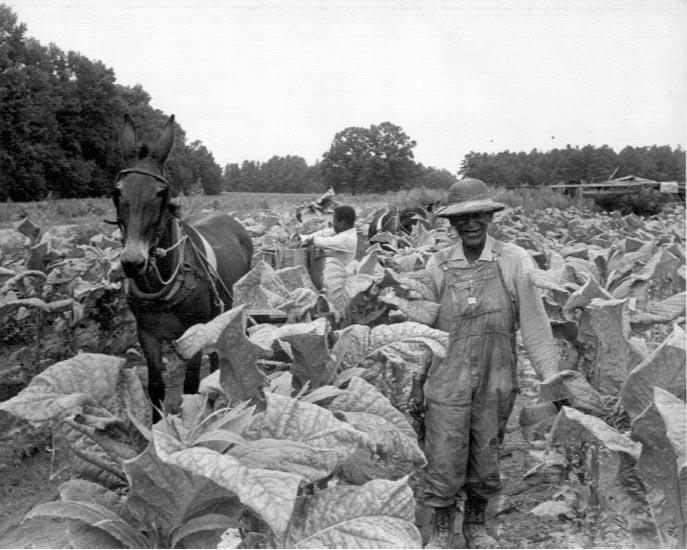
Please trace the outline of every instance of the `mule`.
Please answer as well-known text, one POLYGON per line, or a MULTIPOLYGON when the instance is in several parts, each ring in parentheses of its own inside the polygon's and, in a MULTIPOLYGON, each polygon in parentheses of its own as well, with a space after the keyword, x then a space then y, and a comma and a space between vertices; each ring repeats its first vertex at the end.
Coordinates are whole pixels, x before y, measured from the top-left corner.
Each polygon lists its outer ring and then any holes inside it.
POLYGON ((410 235, 414 226, 419 223, 429 230, 430 224, 430 218, 432 214, 433 205, 429 205, 425 208, 419 206, 415 207, 400 208, 394 207, 378 210, 373 216, 368 231, 368 240, 372 239, 377 233, 386 232, 410 235))
MULTIPOLYGON (((126 278, 127 300, 137 322, 137 334, 148 368, 148 392, 153 405, 161 410, 165 397, 165 386, 163 378, 162 342, 176 340, 192 325, 206 322, 232 307, 232 291, 234 283, 250 270, 253 251, 252 240, 239 222, 227 214, 215 213, 194 214, 184 219, 180 218, 179 195, 166 178, 164 166, 174 141, 174 115, 169 118, 159 139, 152 147, 139 143, 136 129, 131 118, 126 114, 121 136, 121 144, 125 158, 134 159, 129 167, 118 174, 112 196, 123 241, 121 264, 126 278)), ((201 353, 187 361, 184 382, 184 393, 197 393, 199 384, 201 353)), ((211 366, 216 369, 218 360, 211 355, 211 366)), ((154 407, 154 419, 159 418, 154 407)))

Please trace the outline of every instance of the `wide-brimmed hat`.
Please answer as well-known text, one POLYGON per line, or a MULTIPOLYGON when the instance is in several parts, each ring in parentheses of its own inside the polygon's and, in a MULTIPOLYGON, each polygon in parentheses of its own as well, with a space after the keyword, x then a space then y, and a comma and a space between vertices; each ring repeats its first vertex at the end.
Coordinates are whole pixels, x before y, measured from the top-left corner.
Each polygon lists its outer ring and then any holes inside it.
POLYGON ((448 194, 447 205, 441 208, 436 212, 436 216, 443 217, 451 217, 474 213, 489 212, 496 212, 505 209, 506 205, 496 202, 491 199, 487 185, 483 181, 473 178, 465 178, 453 184, 449 189, 448 194))

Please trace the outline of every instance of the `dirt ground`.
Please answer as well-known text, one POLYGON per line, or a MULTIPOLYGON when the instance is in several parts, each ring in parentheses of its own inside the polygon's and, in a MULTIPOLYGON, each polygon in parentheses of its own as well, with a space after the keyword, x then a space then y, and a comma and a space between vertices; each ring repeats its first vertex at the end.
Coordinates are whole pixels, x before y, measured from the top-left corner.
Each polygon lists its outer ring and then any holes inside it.
MULTIPOLYGON (((522 390, 509 423, 501 454, 502 458, 501 469, 504 485, 503 493, 491 502, 487 512, 487 529, 497 542, 496 548, 625 548, 634 546, 630 537, 619 529, 607 531, 602 537, 591 538, 589 525, 584 518, 540 517, 529 512, 538 504, 553 499, 562 486, 560 476, 542 469, 537 474, 522 478, 538 462, 530 453, 531 448, 524 440, 518 424, 519 409, 524 405, 533 402, 536 397, 534 374, 525 358, 521 357, 520 383, 522 390)), ((0 456, 0 548, 70 548, 65 527, 59 520, 32 520, 22 523, 24 515, 37 504, 58 499, 58 485, 67 479, 60 471, 59 459, 55 458, 50 448, 51 441, 49 433, 38 431, 0 416, 0 443, 2 450, 0 456)))

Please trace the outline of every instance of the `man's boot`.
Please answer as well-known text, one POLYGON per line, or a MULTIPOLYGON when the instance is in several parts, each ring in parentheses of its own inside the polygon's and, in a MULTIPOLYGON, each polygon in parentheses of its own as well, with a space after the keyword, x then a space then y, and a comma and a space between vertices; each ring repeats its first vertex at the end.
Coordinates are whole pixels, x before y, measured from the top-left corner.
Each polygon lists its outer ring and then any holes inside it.
POLYGON ((466 514, 464 528, 467 544, 467 548, 475 549, 496 548, 497 542, 487 531, 485 525, 485 513, 488 500, 473 496, 470 496, 466 503, 466 514))
POLYGON ((453 548, 452 544, 454 507, 438 507, 434 508, 433 526, 431 538, 425 546, 425 548, 448 549, 453 548))

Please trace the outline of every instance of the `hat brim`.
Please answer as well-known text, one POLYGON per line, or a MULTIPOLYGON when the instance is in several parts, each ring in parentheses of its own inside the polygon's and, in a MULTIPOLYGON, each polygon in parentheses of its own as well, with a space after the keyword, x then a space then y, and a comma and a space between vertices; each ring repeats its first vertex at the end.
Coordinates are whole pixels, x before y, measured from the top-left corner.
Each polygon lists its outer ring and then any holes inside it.
POLYGON ((492 213, 506 209, 506 205, 501 203, 496 202, 489 199, 481 199, 454 204, 450 204, 436 211, 435 215, 439 217, 451 217, 476 213, 492 213))

